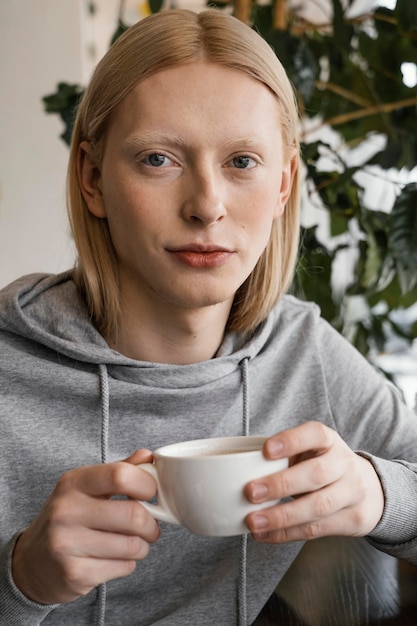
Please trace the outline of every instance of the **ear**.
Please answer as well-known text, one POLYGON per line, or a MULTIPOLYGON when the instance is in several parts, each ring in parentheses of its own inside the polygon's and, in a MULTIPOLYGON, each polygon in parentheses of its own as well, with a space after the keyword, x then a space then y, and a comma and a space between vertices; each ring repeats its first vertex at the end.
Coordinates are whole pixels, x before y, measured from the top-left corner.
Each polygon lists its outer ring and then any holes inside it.
POLYGON ((298 168, 298 153, 295 147, 291 147, 285 157, 287 159, 286 164, 283 165, 281 182, 277 205, 274 217, 276 218, 282 215, 291 192, 295 174, 298 168))
POLYGON ((93 157, 90 142, 84 141, 79 146, 77 158, 77 174, 81 192, 89 210, 92 214, 99 218, 106 218, 106 214, 104 204, 101 187, 101 172, 93 157))

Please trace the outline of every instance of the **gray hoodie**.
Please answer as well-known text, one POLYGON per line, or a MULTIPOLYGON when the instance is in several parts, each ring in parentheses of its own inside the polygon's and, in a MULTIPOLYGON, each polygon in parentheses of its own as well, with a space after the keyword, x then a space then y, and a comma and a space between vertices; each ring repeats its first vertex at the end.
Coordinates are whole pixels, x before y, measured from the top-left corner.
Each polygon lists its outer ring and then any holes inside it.
POLYGON ((314 418, 339 432, 348 445, 373 461, 387 496, 384 515, 369 539, 377 548, 417 563, 417 419, 375 370, 335 331, 320 318, 317 307, 286 296, 253 335, 227 334, 215 358, 206 362, 182 366, 133 361, 111 349, 91 323, 69 273, 56 276, 34 275, 20 279, 0 293, 0 626, 89 626, 106 624, 112 626, 178 626, 251 624, 299 551, 301 543, 281 545, 258 544, 249 537, 200 538, 181 527, 161 524, 161 537, 131 576, 113 581, 73 603, 49 606, 39 605, 24 597, 13 583, 10 564, 15 539, 39 511, 61 475, 70 468, 124 459, 137 448, 154 448, 177 441, 248 433, 268 436, 314 418))

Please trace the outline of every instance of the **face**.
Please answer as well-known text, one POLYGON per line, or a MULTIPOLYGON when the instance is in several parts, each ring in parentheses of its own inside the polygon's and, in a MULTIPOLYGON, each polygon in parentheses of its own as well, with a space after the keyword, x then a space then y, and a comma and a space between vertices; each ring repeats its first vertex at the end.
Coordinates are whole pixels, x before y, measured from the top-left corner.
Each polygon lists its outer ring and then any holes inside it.
POLYGON ((282 145, 278 107, 275 99, 264 85, 242 72, 214 64, 200 62, 161 71, 140 82, 115 111, 107 135, 102 163, 98 168, 91 157, 89 144, 81 145, 79 172, 82 189, 89 209, 97 217, 107 219, 117 258, 123 304, 144 303, 153 310, 164 309, 192 310, 215 306, 230 308, 235 292, 250 274, 268 242, 273 222, 281 217, 290 191, 296 162, 282 145))

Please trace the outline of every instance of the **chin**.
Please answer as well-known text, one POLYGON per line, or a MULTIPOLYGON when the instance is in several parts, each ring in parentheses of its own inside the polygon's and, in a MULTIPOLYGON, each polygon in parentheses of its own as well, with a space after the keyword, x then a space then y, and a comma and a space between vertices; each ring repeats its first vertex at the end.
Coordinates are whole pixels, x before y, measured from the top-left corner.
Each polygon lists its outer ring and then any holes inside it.
POLYGON ((185 293, 179 298, 177 297, 173 299, 179 307, 187 309, 203 309, 212 307, 221 306, 230 308, 233 302, 235 293, 223 293, 213 294, 212 292, 209 294, 193 294, 188 297, 185 293))

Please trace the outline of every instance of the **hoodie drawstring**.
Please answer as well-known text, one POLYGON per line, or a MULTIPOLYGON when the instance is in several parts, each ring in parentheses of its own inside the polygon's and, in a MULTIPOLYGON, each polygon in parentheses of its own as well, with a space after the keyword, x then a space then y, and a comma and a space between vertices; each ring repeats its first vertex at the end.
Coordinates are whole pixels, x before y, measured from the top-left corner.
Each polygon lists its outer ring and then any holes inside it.
MULTIPOLYGON (((109 422, 109 385, 108 374, 106 365, 100 363, 99 368, 100 394, 101 400, 101 463, 108 463, 108 444, 109 422)), ((97 608, 96 626, 105 626, 106 589, 106 584, 104 583, 98 586, 97 591, 97 608)))
POLYGON ((109 384, 107 368, 105 364, 100 364, 99 367, 100 391, 101 403, 101 463, 108 463, 108 443, 109 421, 109 384))
POLYGON ((246 357, 242 362, 241 367, 242 367, 243 397, 243 406, 242 429, 242 434, 245 436, 249 436, 250 426, 249 394, 249 368, 248 364, 249 360, 249 357, 246 357))
MULTIPOLYGON (((247 626, 247 600, 246 596, 247 584, 247 534, 243 534, 240 539, 240 559, 238 585, 238 626, 247 626)), ((243 391, 243 405, 242 428, 242 434, 248 437, 250 430, 249 390, 249 369, 248 364, 249 358, 245 358, 241 364, 243 391)))

